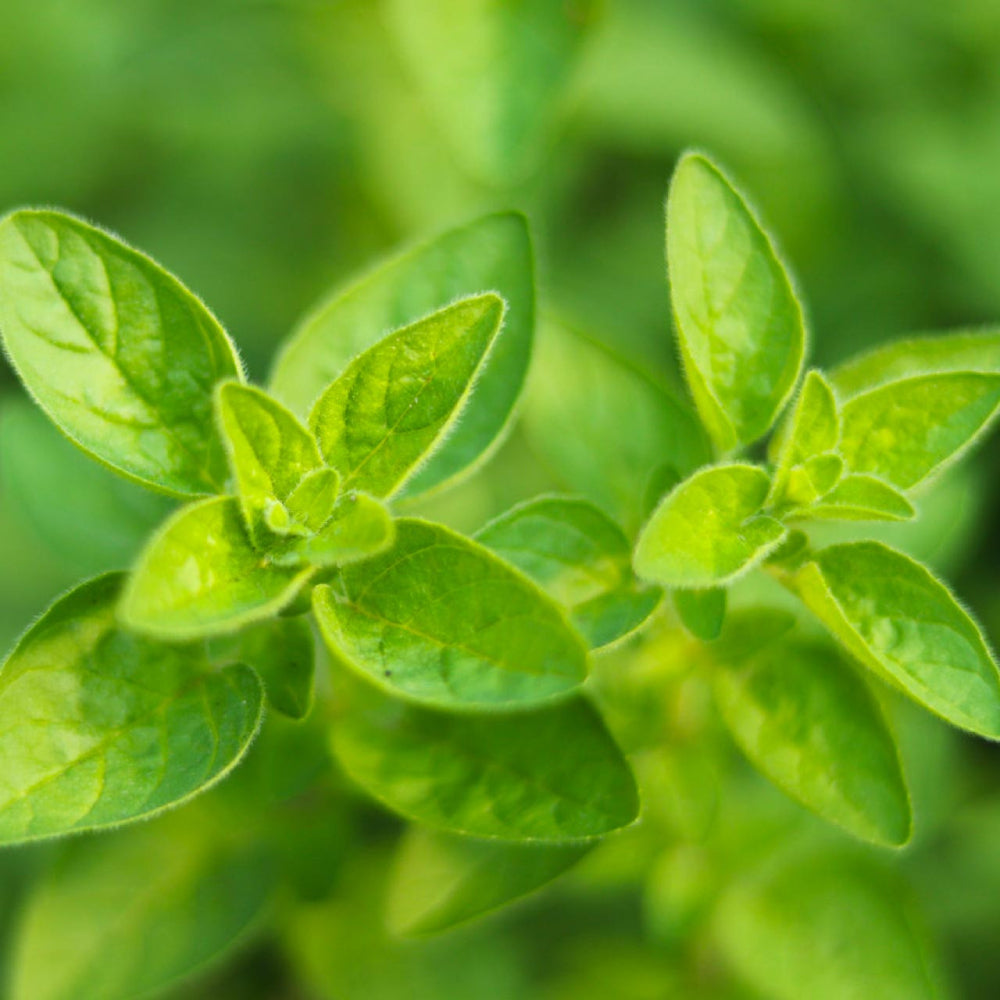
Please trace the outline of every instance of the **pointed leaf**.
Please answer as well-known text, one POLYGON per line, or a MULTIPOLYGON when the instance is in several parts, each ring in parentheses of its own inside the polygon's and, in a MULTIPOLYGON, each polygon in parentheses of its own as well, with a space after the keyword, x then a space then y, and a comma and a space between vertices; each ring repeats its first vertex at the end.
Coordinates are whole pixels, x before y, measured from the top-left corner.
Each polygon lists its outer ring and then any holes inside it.
POLYGON ((395 537, 395 523, 385 506, 373 498, 362 494, 353 492, 340 495, 335 504, 326 526, 314 536, 302 540, 295 545, 295 551, 309 564, 318 568, 341 566, 369 558, 390 547, 395 537))
POLYGON ((569 611, 573 622, 592 648, 602 647, 638 629, 655 609, 662 594, 655 588, 640 589, 632 571, 630 545, 619 527, 601 510, 583 499, 546 496, 520 504, 495 519, 478 532, 475 539, 528 575, 569 611))
POLYGON ((349 704, 332 729, 333 748, 346 773, 364 789, 394 811, 433 828, 480 837, 557 843, 597 837, 633 822, 638 812, 637 792, 631 771, 595 709, 579 696, 550 706, 509 714, 460 714, 426 709, 391 698, 357 680, 348 689, 349 704))
POLYGON ((789 507, 805 507, 815 503, 825 496, 836 486, 844 471, 844 460, 836 453, 827 453, 810 457, 805 463, 789 469, 781 487, 772 486, 771 496, 773 504, 784 516, 789 507))
POLYGON ((754 466, 737 464, 704 468, 682 483, 664 498, 641 533, 635 549, 634 566, 639 577, 672 588, 705 588, 727 583, 762 560, 781 543, 787 531, 779 522, 760 513, 768 495, 770 480, 765 470, 754 466))
POLYGON ((307 622, 299 618, 294 619, 280 618, 247 627, 235 635, 216 638, 209 647, 214 662, 239 662, 252 668, 262 681, 268 702, 275 710, 292 719, 299 720, 308 716, 313 702, 315 655, 312 631, 307 622))
POLYGON ((31 891, 14 945, 10 1000, 122 1000, 159 991, 228 953, 262 916, 274 885, 273 867, 258 849, 230 842, 203 822, 196 823, 186 812, 144 826, 75 842, 50 873, 31 891))
POLYGON ((794 513, 797 518, 904 521, 913 518, 917 512, 906 497, 878 478, 865 475, 850 475, 841 480, 834 489, 823 496, 821 502, 794 513))
POLYGON ((118 627, 115 614, 123 577, 112 573, 84 584, 56 602, 18 643, 0 673, 0 754, 5 762, 0 787, 0 842, 11 843, 113 825, 153 814, 182 801, 219 781, 244 755, 260 723, 263 697, 259 681, 248 667, 236 666, 211 674, 201 645, 168 645, 132 635, 118 627))
POLYGON ((667 253, 673 309, 688 382, 700 414, 718 447, 724 451, 759 439, 771 427, 796 384, 803 359, 806 339, 802 311, 781 261, 753 213, 716 166, 699 154, 687 154, 680 160, 670 186, 667 209, 667 253))
POLYGON ((878 542, 857 542, 830 546, 821 550, 791 578, 796 591, 846 649, 881 676, 954 725, 991 738, 1000 738, 1000 673, 978 627, 943 584, 920 564, 878 542))
POLYGON ((829 854, 783 859, 738 884, 723 901, 717 924, 722 951, 738 973, 762 995, 780 1000, 853 1000, 862 996, 890 1000, 943 1000, 947 995, 937 958, 932 952, 925 928, 906 890, 890 872, 868 861, 847 855, 829 854))
POLYGON ((144 484, 179 496, 217 492, 225 480, 225 460, 212 415, 212 389, 219 379, 242 377, 233 346, 216 319, 192 293, 146 256, 76 218, 58 212, 25 209, 0 220, 0 327, 8 353, 27 389, 66 436, 85 451, 117 471, 144 484))
POLYGON ((314 609, 325 639, 334 655, 381 686, 417 700, 452 707, 491 707, 525 705, 569 692, 584 680, 588 666, 585 647, 560 610, 535 584, 481 546, 441 526, 422 521, 400 519, 394 546, 383 554, 344 569, 332 585, 314 588, 314 609))
POLYGON ((646 514, 643 500, 653 478, 662 486, 665 466, 685 475, 710 460, 710 447, 695 413, 668 390, 596 342, 549 321, 542 329, 522 418, 531 444, 567 486, 605 509, 634 532, 646 514))
POLYGON ((899 489, 908 490, 961 455, 990 424, 1000 409, 1000 373, 953 372, 907 378, 880 386, 852 398, 843 407, 840 452, 851 471, 877 475, 899 489))
POLYGON ((712 588, 700 590, 675 590, 672 595, 674 606, 686 629, 694 636, 704 641, 713 641, 720 635, 726 612, 727 597, 725 588, 712 588))
POLYGON ((397 856, 389 891, 387 920, 390 930, 399 935, 416 936, 435 934, 482 915, 536 890, 567 870, 592 849, 592 844, 537 844, 482 840, 443 834, 413 826, 404 837, 397 856))
POLYGON ((249 623, 271 617, 292 600, 313 570, 310 566, 277 564, 254 549, 235 497, 216 497, 185 506, 167 521, 142 552, 124 590, 120 611, 123 622, 132 629, 167 639, 185 639, 233 631, 249 623))
POLYGON ((834 370, 830 377, 841 397, 847 399, 883 384, 918 375, 947 372, 1000 372, 1000 330, 972 330, 925 336, 892 342, 848 361, 834 370))
POLYGON ((315 400, 347 367, 356 356, 383 338, 387 332, 405 326, 461 297, 486 289, 496 289, 508 304, 504 326, 463 410, 462 419, 432 458, 412 476, 404 492, 412 496, 447 483, 482 460, 503 433, 521 390, 530 358, 534 324, 534 285, 532 251, 525 220, 516 213, 488 215, 395 257, 326 301, 304 321, 280 354, 272 378, 272 392, 301 416, 307 415, 315 400))
POLYGON ((731 618, 724 637, 712 649, 714 690, 719 709, 733 737, 753 764, 788 794, 827 820, 859 837, 878 844, 900 846, 909 839, 911 828, 910 804, 898 753, 884 716, 866 683, 830 643, 782 632, 772 627, 769 618, 792 618, 780 611, 746 610, 731 618), (748 636, 773 635, 772 639, 747 653, 748 636))
POLYGON ((320 469, 323 463, 315 440, 291 413, 259 388, 228 381, 217 388, 216 408, 232 476, 248 530, 252 538, 259 544, 266 535, 264 529, 269 508, 276 503, 283 506, 305 475, 320 469))
POLYGON ((502 325, 504 301, 494 294, 486 294, 458 302, 386 337, 354 360, 316 402, 309 421, 326 461, 342 475, 343 488, 363 490, 381 498, 395 493, 446 436, 459 419, 475 379, 502 325))
POLYGON ((285 505, 293 521, 303 525, 313 532, 319 532, 333 514, 335 505, 340 489, 340 478, 336 470, 324 466, 305 474, 286 500, 285 505))

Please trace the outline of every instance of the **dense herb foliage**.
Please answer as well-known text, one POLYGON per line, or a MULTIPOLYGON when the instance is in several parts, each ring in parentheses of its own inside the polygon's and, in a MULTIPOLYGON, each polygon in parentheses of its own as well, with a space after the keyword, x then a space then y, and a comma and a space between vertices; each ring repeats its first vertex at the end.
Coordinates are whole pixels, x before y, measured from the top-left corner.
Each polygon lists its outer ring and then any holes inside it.
MULTIPOLYGON (((700 792, 650 768, 650 714, 669 689, 656 671, 686 672, 714 699, 714 718, 757 771, 831 829, 818 834, 899 849, 918 830, 893 719, 893 690, 964 731, 1000 740, 1000 669, 978 624, 934 573, 863 525, 916 519, 925 482, 959 458, 988 430, 1000 409, 995 338, 964 333, 891 346, 829 374, 805 368, 807 334, 795 286, 762 223, 721 169, 701 153, 683 156, 667 197, 666 262, 689 403, 553 320, 545 326, 536 358, 553 382, 534 389, 523 410, 526 433, 572 491, 528 498, 468 535, 419 512, 418 498, 475 472, 507 435, 532 352, 535 283, 527 227, 520 215, 488 215, 393 259, 320 306, 281 351, 269 389, 247 384, 228 334, 176 277, 109 234, 60 211, 17 210, 0 222, 0 331, 21 381, 58 429, 91 458, 130 480, 183 501, 144 542, 127 573, 100 574, 59 599, 25 632, 0 673, 0 841, 11 844, 129 823, 187 802, 243 763, 239 777, 197 803, 198 830, 177 817, 76 843, 32 894, 15 956, 14 997, 116 1000, 160 989, 229 949, 295 875, 296 834, 267 819, 272 802, 332 793, 318 777, 332 752, 343 783, 408 823, 388 890, 388 922, 398 935, 432 935, 511 902, 557 877, 600 846, 649 835, 668 788, 685 823, 698 823, 700 792), (147 848, 174 837, 170 863, 135 897, 147 848), (852 540, 822 541, 830 521, 849 522, 852 540)), ((943 987, 924 933, 897 905, 894 884, 842 846, 822 864, 790 856, 725 891, 714 921, 717 945, 738 975, 770 997, 840 998, 861 981, 872 996, 937 997, 943 987), (877 938, 858 930, 858 912, 880 928, 877 938), (791 958, 773 966, 768 954, 790 948, 791 958)), ((429 42, 397 4, 392 19, 415 53, 429 42)), ((481 169, 506 168, 518 144, 512 137, 481 169)), ((432 74, 427 85, 446 106, 459 98, 432 74)))

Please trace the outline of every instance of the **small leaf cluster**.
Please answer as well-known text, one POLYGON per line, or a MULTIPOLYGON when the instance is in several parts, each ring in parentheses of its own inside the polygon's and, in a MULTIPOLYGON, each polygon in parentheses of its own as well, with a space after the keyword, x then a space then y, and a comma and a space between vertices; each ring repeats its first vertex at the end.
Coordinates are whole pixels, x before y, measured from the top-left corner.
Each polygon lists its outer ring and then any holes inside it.
MULTIPOLYGON (((832 371, 804 370, 808 342, 803 310, 781 257, 742 195, 707 157, 689 153, 680 161, 667 198, 667 261, 677 338, 690 398, 674 393, 548 318, 536 345, 534 273, 526 220, 513 213, 485 216, 393 258, 322 303, 287 339, 265 388, 249 384, 230 336, 202 302, 153 260, 85 221, 54 210, 18 210, 0 221, 0 329, 8 356, 32 398, 62 433, 90 458, 176 504, 127 570, 93 577, 59 599, 24 633, 0 673, 0 844, 15 844, 138 821, 190 800, 240 765, 274 718, 315 727, 347 779, 409 823, 390 890, 389 923, 402 934, 434 934, 544 885, 641 815, 635 733, 644 707, 614 705, 607 680, 621 651, 654 650, 667 634, 710 685, 719 718, 749 761, 792 799, 863 841, 899 847, 912 835, 910 797, 881 681, 965 731, 1000 740, 1000 672, 979 627, 932 571, 873 537, 815 547, 809 532, 827 522, 898 522, 917 518, 922 487, 970 448, 1000 410, 1000 374, 981 363, 978 335, 961 334, 896 343, 832 371), (573 492, 529 497, 468 535, 413 513, 423 500, 477 472, 508 434, 533 359, 552 381, 528 391, 519 415, 528 440, 573 492), (742 601, 740 588, 763 571, 788 590, 803 613, 742 601)), ((195 935, 197 901, 261 860, 230 830, 208 842, 180 843, 172 896, 151 904, 150 923, 185 938, 158 966, 127 968, 107 996, 158 988, 228 946, 252 921, 264 899, 235 896, 215 943, 195 935)), ((757 904, 733 895, 719 925, 736 961, 753 981, 758 956, 742 947, 757 904)), ((69 887, 104 876, 111 861, 96 839, 69 887)), ((49 996, 85 995, 86 962, 49 996)), ((132 871, 127 855, 107 890, 111 911, 132 871)), ((135 843, 172 836, 168 816, 135 843)), ((756 889, 788 906, 781 880, 756 889)), ((847 865, 858 899, 870 898, 864 877, 847 865)), ((302 790, 289 759, 277 784, 302 790)), ((217 823, 209 798, 190 805, 217 823)), ((43 897, 39 915, 60 905, 43 897)))

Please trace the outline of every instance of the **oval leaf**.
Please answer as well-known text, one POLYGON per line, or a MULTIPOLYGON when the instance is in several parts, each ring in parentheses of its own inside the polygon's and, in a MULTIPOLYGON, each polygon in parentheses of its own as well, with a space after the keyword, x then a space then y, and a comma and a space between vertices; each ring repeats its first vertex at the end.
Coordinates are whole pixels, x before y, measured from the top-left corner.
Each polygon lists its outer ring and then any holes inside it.
POLYGON ((673 309, 686 376, 700 414, 717 445, 724 451, 757 440, 768 431, 794 388, 803 361, 806 337, 801 307, 776 251, 745 202, 716 166, 699 154, 687 154, 680 160, 670 186, 667 207, 667 258, 673 309))
POLYGON ((205 824, 203 815, 184 812, 156 823, 75 843, 31 894, 14 945, 10 1000, 124 1000, 160 990, 220 957, 236 945, 262 915, 274 885, 273 868, 259 851, 229 842, 205 824))
POLYGON ((463 411, 462 419, 443 445, 407 484, 406 493, 411 496, 445 484, 481 460, 502 434, 523 385, 530 357, 534 325, 534 284, 532 250, 525 220, 520 214, 506 213, 487 216, 448 232, 393 259, 327 300, 300 325, 278 358, 270 386, 275 395, 300 416, 307 415, 316 399, 347 367, 356 356, 383 338, 387 332, 407 325, 461 297, 487 289, 496 289, 508 304, 504 327, 463 411))
POLYGON ((771 481, 763 468, 747 465, 727 465, 704 468, 679 485, 664 498, 641 533, 634 553, 634 566, 639 577, 672 588, 705 588, 727 583, 765 558, 785 538, 786 530, 777 520, 760 513, 768 496, 771 481))
POLYGON ((906 497, 878 478, 865 475, 850 475, 841 480, 833 489, 824 495, 821 502, 793 513, 796 518, 904 521, 916 516, 916 510, 906 497))
POLYGON ((457 422, 478 373, 501 327, 505 306, 496 294, 487 294, 460 301, 386 337, 353 360, 332 385, 320 396, 310 415, 310 424, 325 460, 341 474, 343 488, 361 490, 383 498, 394 493, 433 452, 457 422))
POLYGON ((203 647, 168 645, 135 636, 118 627, 114 613, 124 577, 116 573, 89 581, 56 602, 19 642, 0 673, 0 753, 5 761, 0 789, 0 842, 11 843, 113 825, 144 817, 178 803, 219 781, 244 755, 260 723, 263 698, 259 682, 251 669, 241 666, 210 674, 203 647))
POLYGON ((738 885, 724 900, 717 925, 724 954, 744 979, 763 995, 778 1000, 852 1000, 861 996, 890 1000, 941 1000, 948 995, 920 919, 903 887, 885 869, 851 856, 830 854, 782 860, 738 885))
POLYGON ((1000 410, 1000 373, 954 372, 903 379, 883 385, 852 398, 843 407, 840 452, 851 471, 875 474, 901 490, 911 489, 946 464, 958 458, 986 428, 1000 410))
POLYGON ((852 654, 881 676, 954 725, 991 738, 1000 738, 1000 673, 978 627, 943 584, 920 564, 878 542, 857 542, 830 546, 821 550, 792 577, 793 585, 804 601, 852 654))
POLYGON ((315 439, 294 415, 260 389, 229 381, 218 387, 216 406, 231 472, 249 532, 258 543, 266 535, 262 529, 268 521, 267 512, 276 503, 284 505, 306 474, 319 470, 323 463, 315 439))
POLYGON ((478 532, 475 539, 527 574, 569 611, 574 624, 594 650, 618 640, 641 626, 660 602, 661 593, 655 588, 639 589, 631 568, 630 547, 622 531, 604 512, 587 501, 575 498, 546 497, 522 503, 495 519, 478 532))
POLYGON ((515 706, 539 701, 569 692, 585 679, 587 668, 586 650, 558 607, 530 581, 486 549, 436 524, 404 519, 397 522, 396 542, 388 552, 342 570, 334 585, 314 588, 314 609, 328 646, 342 661, 380 685, 414 699, 444 706, 462 707, 515 706))
POLYGON ((121 619, 132 629, 167 639, 185 639, 233 631, 251 622, 273 616, 293 599, 313 570, 310 566, 277 564, 254 548, 242 518, 239 502, 233 497, 216 497, 185 506, 166 522, 146 546, 125 587, 120 610, 121 619))
POLYGON ((922 374, 949 372, 1000 372, 1000 330, 977 330, 925 336, 892 342, 850 360, 831 372, 830 379, 842 398, 849 398, 886 383, 922 374))
POLYGON ((650 483, 667 465, 683 476, 710 460, 710 446, 693 411, 645 374, 594 341, 551 322, 544 326, 536 351, 535 366, 524 407, 523 420, 530 442, 565 485, 609 511, 633 533, 646 513, 643 501, 650 483))
POLYGON ((562 842, 594 838, 631 823, 638 813, 638 797, 632 772, 597 712, 585 699, 577 697, 555 705, 509 714, 459 714, 431 710, 390 698, 358 680, 349 687, 349 702, 331 730, 333 748, 346 773, 371 795, 396 812, 432 828, 484 838, 562 842))
POLYGON ((212 392, 217 380, 243 377, 232 344, 216 319, 196 297, 149 258, 79 219, 54 211, 20 210, 0 221, 0 325, 7 350, 24 384, 49 416, 74 443, 115 470, 152 487, 180 496, 218 492, 225 481, 225 459, 213 419, 212 392))
POLYGON ((318 568, 347 565, 370 557, 390 547, 395 537, 395 523, 385 506, 373 498, 360 493, 350 492, 339 496, 325 526, 313 536, 303 539, 294 545, 295 552, 311 565, 318 568))
POLYGON ((863 839, 882 845, 901 846, 911 834, 910 804, 898 753, 884 716, 865 682, 830 643, 788 634, 776 634, 768 619, 791 618, 780 611, 744 611, 729 621, 724 638, 712 648, 714 691, 721 713, 733 737, 752 763, 785 792, 824 818, 863 839), (773 634, 773 639, 761 646, 754 637, 773 634))
POLYGON ((392 932, 403 936, 420 936, 438 933, 494 910, 540 888, 566 871, 592 849, 592 844, 520 844, 452 836, 413 826, 405 835, 396 858, 388 895, 387 922, 392 932))

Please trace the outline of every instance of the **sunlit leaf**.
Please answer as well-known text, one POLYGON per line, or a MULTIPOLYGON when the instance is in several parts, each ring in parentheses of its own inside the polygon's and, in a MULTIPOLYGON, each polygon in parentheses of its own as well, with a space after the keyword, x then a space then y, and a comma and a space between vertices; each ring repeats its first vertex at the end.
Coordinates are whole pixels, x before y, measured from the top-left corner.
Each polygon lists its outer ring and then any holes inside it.
POLYGON ((215 318, 199 300, 149 258, 78 219, 58 212, 24 209, 0 220, 0 328, 10 357, 31 394, 66 435, 88 453, 128 477, 175 495, 215 493, 225 481, 225 460, 212 415, 212 391, 217 380, 242 376, 233 346, 215 318))
POLYGON ((335 503, 325 526, 313 536, 305 538, 295 543, 294 550, 309 564, 318 568, 346 565, 372 556, 388 548, 395 538, 395 525, 386 507, 374 498, 350 491, 341 495, 335 503))
POLYGON ((4 761, 0 787, 0 841, 9 843, 108 826, 153 814, 206 789, 226 774, 244 754, 260 722, 263 697, 259 681, 250 669, 241 665, 210 673, 203 646, 168 645, 132 635, 117 625, 115 612, 123 577, 114 574, 89 581, 56 602, 20 641, 0 672, 0 753, 4 761))
POLYGON ((796 517, 825 519, 905 521, 914 517, 917 511, 905 496, 878 478, 866 475, 849 475, 841 480, 831 491, 825 493, 820 502, 795 513, 796 517))

